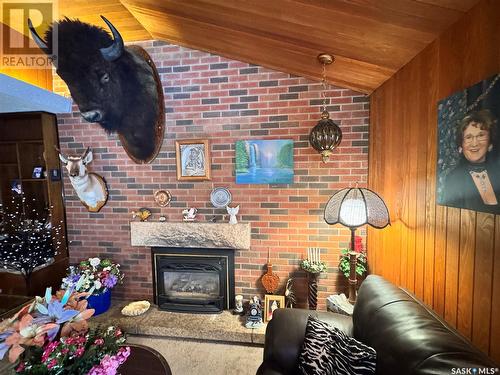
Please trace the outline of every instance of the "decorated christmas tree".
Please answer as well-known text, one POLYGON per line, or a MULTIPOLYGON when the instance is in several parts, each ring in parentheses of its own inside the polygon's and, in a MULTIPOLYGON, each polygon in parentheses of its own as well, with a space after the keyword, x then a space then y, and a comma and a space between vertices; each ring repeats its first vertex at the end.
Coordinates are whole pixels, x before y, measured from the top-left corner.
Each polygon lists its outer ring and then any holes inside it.
POLYGON ((61 245, 60 239, 64 237, 61 224, 52 226, 50 209, 35 209, 36 203, 35 198, 30 201, 23 194, 13 195, 11 203, 6 206, 0 204, 0 268, 20 272, 26 280, 27 291, 30 291, 30 279, 33 271, 37 268, 53 261, 58 252, 61 245))

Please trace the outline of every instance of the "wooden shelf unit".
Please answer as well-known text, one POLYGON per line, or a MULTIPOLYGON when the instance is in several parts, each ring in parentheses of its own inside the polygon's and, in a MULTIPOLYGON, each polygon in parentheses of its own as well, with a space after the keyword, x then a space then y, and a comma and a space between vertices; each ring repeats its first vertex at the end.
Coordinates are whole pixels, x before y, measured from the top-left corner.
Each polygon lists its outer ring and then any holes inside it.
POLYGON ((33 167, 43 167, 47 177, 51 169, 61 169, 60 163, 56 149, 59 145, 56 115, 42 112, 31 112, 27 113, 0 114, 0 202, 6 207, 12 202, 13 196, 12 185, 16 182, 20 184, 28 204, 21 206, 24 211, 29 204, 30 209, 51 213, 52 227, 62 226, 61 234, 55 237, 53 243, 61 243, 53 263, 34 272, 31 278, 30 289, 21 275, 0 270, 0 289, 2 294, 13 295, 43 295, 45 288, 50 285, 57 290, 60 286, 61 280, 64 276, 68 265, 68 250, 66 236, 66 225, 63 195, 63 187, 62 180, 52 181, 49 177, 33 178, 33 167))

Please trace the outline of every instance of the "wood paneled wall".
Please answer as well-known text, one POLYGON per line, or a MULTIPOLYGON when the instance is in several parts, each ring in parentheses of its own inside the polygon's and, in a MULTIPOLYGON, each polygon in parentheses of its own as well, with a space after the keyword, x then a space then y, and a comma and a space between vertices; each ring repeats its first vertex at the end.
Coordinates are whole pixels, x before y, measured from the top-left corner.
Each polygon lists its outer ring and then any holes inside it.
POLYGON ((372 273, 380 274, 411 291, 472 341, 478 347, 500 362, 500 216, 436 205, 437 101, 457 91, 465 88, 500 71, 500 0, 482 1, 382 86, 372 94, 371 103, 369 186, 384 198, 390 210, 392 226, 382 230, 369 229, 368 240, 369 262, 372 273))
MULTIPOLYGON (((50 69, 36 69, 22 68, 24 69, 6 67, 1 61, 0 63, 0 74, 3 74, 31 84, 36 86, 47 90, 52 91, 52 81, 53 83, 52 70, 50 69)), ((9 27, 1 23, 0 23, 0 27, 9 27)), ((10 28, 10 32, 16 33, 18 32, 10 28)), ((0 40, 0 48, 2 43, 0 40)))

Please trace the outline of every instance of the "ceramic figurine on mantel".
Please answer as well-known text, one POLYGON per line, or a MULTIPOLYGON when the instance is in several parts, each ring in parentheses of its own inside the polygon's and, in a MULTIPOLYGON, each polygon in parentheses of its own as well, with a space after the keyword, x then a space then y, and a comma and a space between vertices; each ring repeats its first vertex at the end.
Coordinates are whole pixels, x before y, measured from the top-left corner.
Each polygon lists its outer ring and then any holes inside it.
POLYGON ((146 208, 141 208, 136 211, 132 211, 132 217, 134 218, 138 217, 139 218, 141 222, 147 221, 147 220, 152 214, 150 209, 146 208))
POLYGON ((296 303, 296 299, 294 290, 293 289, 293 278, 289 278, 286 283, 285 290, 285 298, 286 302, 285 307, 289 308, 293 308, 293 307, 296 303))
POLYGON ((238 223, 237 222, 236 215, 238 214, 240 205, 233 207, 226 206, 226 209, 229 215, 230 215, 229 224, 233 225, 238 223))
POLYGON ((255 295, 250 302, 249 310, 247 318, 246 327, 247 328, 252 328, 250 329, 262 327, 261 326, 263 325, 262 318, 262 307, 259 298, 255 295))
POLYGON ((233 314, 236 315, 243 315, 243 296, 241 295, 236 295, 235 298, 235 307, 233 311, 233 314))
POLYGON ((197 208, 193 207, 192 207, 188 209, 184 209, 182 212, 183 216, 183 221, 187 222, 191 222, 196 220, 195 219, 197 214, 197 208))

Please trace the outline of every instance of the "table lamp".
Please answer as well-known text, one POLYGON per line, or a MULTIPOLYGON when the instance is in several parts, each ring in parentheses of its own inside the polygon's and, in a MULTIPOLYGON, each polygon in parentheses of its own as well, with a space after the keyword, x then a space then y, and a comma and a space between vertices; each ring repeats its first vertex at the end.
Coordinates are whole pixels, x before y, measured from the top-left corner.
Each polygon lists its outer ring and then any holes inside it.
POLYGON ((368 189, 355 187, 342 189, 332 196, 325 207, 324 216, 324 220, 330 225, 339 223, 347 227, 351 230, 351 242, 349 255, 350 263, 349 288, 349 302, 354 304, 356 300, 356 287, 357 281, 356 272, 357 254, 354 249, 355 239, 355 232, 357 228, 363 225, 368 224, 377 229, 381 229, 390 224, 390 220, 388 210, 383 200, 374 192, 368 189))

